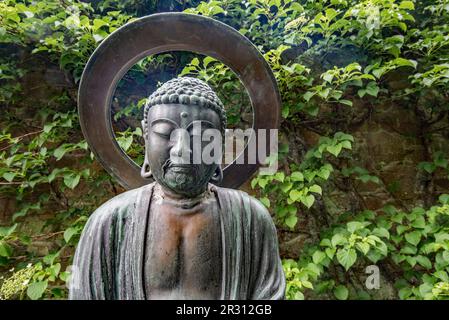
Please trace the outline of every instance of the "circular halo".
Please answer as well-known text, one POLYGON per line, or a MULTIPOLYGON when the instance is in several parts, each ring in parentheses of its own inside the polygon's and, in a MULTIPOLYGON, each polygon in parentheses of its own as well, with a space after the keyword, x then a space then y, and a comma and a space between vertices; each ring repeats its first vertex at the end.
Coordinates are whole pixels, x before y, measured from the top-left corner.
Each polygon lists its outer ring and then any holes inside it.
MULTIPOLYGON (((170 51, 189 51, 213 57, 228 66, 239 78, 248 92, 253 110, 253 130, 279 128, 280 108, 280 97, 275 79, 269 66, 261 54, 247 38, 228 25, 207 17, 183 13, 160 13, 143 17, 126 24, 112 33, 99 45, 90 58, 82 74, 78 97, 79 114, 82 131, 92 151, 105 169, 126 189, 136 188, 151 182, 141 177, 139 167, 118 145, 112 128, 111 115, 111 100, 118 83, 125 73, 137 62, 147 56, 170 51)), ((257 140, 257 135, 251 134, 244 151, 229 165, 224 170, 221 186, 231 188, 239 188, 258 168, 260 164, 239 164, 247 151, 248 144, 257 140)))

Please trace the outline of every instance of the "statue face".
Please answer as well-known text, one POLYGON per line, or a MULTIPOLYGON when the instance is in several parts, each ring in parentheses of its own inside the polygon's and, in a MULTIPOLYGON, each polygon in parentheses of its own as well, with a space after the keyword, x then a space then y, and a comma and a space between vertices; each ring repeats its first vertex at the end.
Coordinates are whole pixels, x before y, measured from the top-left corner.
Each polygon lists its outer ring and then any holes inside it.
POLYGON ((146 146, 146 156, 154 178, 163 186, 178 194, 189 196, 194 196, 204 191, 217 167, 217 163, 206 163, 201 159, 194 162, 193 151, 197 152, 202 150, 209 142, 202 141, 201 136, 205 130, 210 129, 220 130, 221 124, 218 114, 213 110, 195 105, 171 104, 164 104, 151 107, 148 114, 148 134, 145 138, 146 146))

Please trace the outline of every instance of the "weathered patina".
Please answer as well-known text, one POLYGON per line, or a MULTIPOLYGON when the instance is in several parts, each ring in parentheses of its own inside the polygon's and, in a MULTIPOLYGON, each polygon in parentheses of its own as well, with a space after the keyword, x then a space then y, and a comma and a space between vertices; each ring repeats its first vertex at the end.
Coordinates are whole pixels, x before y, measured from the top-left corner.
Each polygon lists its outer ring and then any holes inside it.
POLYGON ((145 138, 145 161, 140 174, 145 178, 154 177, 155 182, 124 193, 110 200, 95 211, 87 223, 77 248, 74 260, 74 274, 71 282, 70 299, 283 299, 285 289, 285 280, 279 254, 276 230, 268 211, 260 202, 242 191, 218 187, 210 182, 218 182, 222 176, 220 163, 193 163, 192 158, 192 143, 182 133, 194 134, 192 124, 201 122, 201 130, 213 128, 224 133, 226 120, 222 103, 206 83, 194 78, 178 78, 167 82, 149 97, 142 124, 145 138))
MULTIPOLYGON (((148 99, 142 124, 145 140, 145 160, 141 169, 125 154, 115 141, 110 118, 110 101, 118 81, 131 66, 145 56, 173 50, 184 50, 205 54, 222 61, 234 71, 243 83, 250 97, 254 113, 253 129, 275 129, 279 127, 280 99, 273 75, 264 58, 251 42, 232 28, 210 18, 180 13, 163 13, 138 19, 117 30, 101 43, 88 62, 81 80, 78 103, 82 130, 91 149, 102 164, 128 191, 110 200, 97 209, 88 220, 77 248, 73 264, 69 299, 283 299, 285 289, 285 280, 279 255, 276 231, 268 210, 258 201, 244 192, 223 187, 237 188, 257 170, 259 163, 235 164, 246 155, 240 153, 234 162, 222 170, 218 162, 192 161, 193 149, 203 149, 203 143, 191 144, 188 138, 211 128, 223 133, 226 127, 226 119, 222 102, 207 84, 194 78, 180 78, 169 81, 153 93, 148 99), (201 123, 200 132, 195 132, 196 123, 201 123)), ((248 144, 258 139, 256 134, 249 137, 248 144)))

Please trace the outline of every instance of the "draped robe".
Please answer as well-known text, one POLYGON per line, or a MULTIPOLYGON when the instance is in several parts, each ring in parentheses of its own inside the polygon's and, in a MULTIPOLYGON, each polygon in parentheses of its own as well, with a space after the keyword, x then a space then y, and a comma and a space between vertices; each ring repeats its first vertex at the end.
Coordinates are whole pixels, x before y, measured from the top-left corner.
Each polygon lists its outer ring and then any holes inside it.
MULTIPOLYGON (((126 192, 111 199, 96 210, 89 219, 83 231, 75 253, 70 284, 69 299, 92 300, 146 300, 144 272, 145 244, 153 190, 155 183, 126 192)), ((276 230, 272 220, 266 208, 258 201, 242 191, 212 186, 211 190, 216 194, 219 207, 222 248, 222 278, 220 299, 235 300, 283 299, 285 290, 285 278, 279 254, 276 230)))

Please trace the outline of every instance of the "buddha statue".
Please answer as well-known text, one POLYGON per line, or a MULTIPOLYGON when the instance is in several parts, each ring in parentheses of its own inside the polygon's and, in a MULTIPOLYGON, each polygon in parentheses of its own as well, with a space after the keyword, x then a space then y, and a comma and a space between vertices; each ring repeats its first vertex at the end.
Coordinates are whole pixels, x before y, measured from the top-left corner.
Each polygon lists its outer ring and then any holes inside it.
POLYGON ((217 130, 224 136, 226 117, 222 102, 211 88, 201 80, 188 77, 182 77, 168 81, 156 90, 148 99, 144 109, 143 132, 145 143, 145 158, 141 173, 142 177, 152 181, 142 187, 125 192, 104 203, 90 217, 83 231, 75 253, 69 299, 253 299, 284 299, 285 279, 279 254, 276 230, 268 211, 259 201, 242 191, 218 187, 223 174, 219 162, 192 161, 193 148, 204 148, 204 142, 200 139, 200 145, 194 145, 191 138, 209 129, 217 130))

